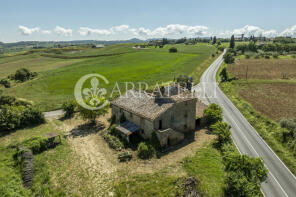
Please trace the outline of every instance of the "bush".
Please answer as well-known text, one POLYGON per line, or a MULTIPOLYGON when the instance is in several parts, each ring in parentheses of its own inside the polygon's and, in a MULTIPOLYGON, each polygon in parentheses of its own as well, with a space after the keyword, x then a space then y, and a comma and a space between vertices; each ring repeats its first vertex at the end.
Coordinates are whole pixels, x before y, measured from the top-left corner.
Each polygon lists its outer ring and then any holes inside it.
POLYGON ((40 124, 45 122, 45 119, 43 114, 39 109, 29 106, 31 107, 25 107, 25 109, 22 113, 21 120, 21 126, 22 128, 28 126, 33 125, 40 124))
POLYGON ((223 57, 224 58, 224 62, 228 64, 230 64, 234 63, 235 59, 232 53, 231 52, 227 52, 223 57))
POLYGON ((46 150, 47 150, 48 146, 48 142, 46 138, 42 137, 32 137, 22 142, 21 145, 22 145, 31 150, 32 150, 33 154, 37 154, 42 152, 46 150))
POLYGON ((273 55, 273 58, 278 59, 279 55, 278 53, 273 53, 272 57, 273 55))
POLYGON ((155 151, 153 147, 145 142, 141 142, 138 146, 137 150, 137 154, 139 158, 143 159, 147 159, 152 158, 155 153, 155 151))
POLYGON ((8 79, 2 79, 0 80, 0 84, 1 84, 6 88, 10 88, 11 86, 11 85, 8 79))
POLYGON ((15 104, 16 100, 16 98, 12 96, 9 96, 3 95, 1 96, 0 97, 0 106, 7 105, 9 105, 10 106, 15 104))
POLYGON ((270 59, 270 56, 269 55, 265 55, 264 58, 266 59, 270 59))
POLYGON ((227 171, 232 171, 237 173, 242 172, 248 179, 248 180, 259 184, 261 182, 265 181, 267 177, 268 171, 264 165, 263 159, 259 158, 253 158, 247 155, 233 154, 230 156, 225 158, 225 166, 227 171))
POLYGON ((228 173, 225 181, 226 185, 225 190, 225 196, 232 197, 246 197, 261 196, 260 186, 251 182, 249 182, 247 178, 241 173, 229 172, 231 173, 228 173))
POLYGON ((18 106, 28 106, 32 104, 28 102, 23 100, 18 100, 13 96, 2 95, 1 97, 0 95, 0 109, 2 105, 3 106, 6 105, 11 106, 13 105, 18 106))
POLYGON ((128 161, 132 159, 132 153, 128 151, 124 152, 122 152, 118 154, 118 159, 122 162, 128 161))
POLYGON ((21 128, 28 126, 42 123, 45 121, 44 116, 41 111, 37 109, 32 107, 18 106, 3 106, 0 112, 0 131, 9 131, 21 128))
POLYGON ((70 117, 74 114, 75 110, 76 103, 73 101, 68 101, 64 103, 63 102, 62 108, 65 113, 65 117, 70 117))
POLYGON ((214 124, 210 127, 213 132, 218 136, 217 140, 219 148, 220 148, 225 144, 230 143, 232 142, 230 129, 228 123, 222 122, 218 121, 220 122, 218 122, 214 124))
POLYGON ((173 47, 172 46, 169 50, 170 53, 176 53, 177 52, 177 48, 173 47))
POLYGON ((23 82, 30 79, 35 77, 36 75, 37 77, 37 73, 35 72, 30 72, 28 69, 24 68, 20 68, 22 69, 18 69, 13 77, 14 80, 17 80, 23 82))
POLYGON ((124 146, 122 142, 116 137, 107 133, 106 132, 103 136, 103 137, 106 141, 110 147, 118 151, 124 148, 124 146))
POLYGON ((216 122, 221 121, 222 121, 222 111, 221 107, 214 103, 210 104, 208 108, 204 111, 204 117, 207 125, 209 126, 216 123, 216 122))
POLYGON ((229 76, 226 68, 224 67, 219 75, 221 79, 221 82, 225 82, 229 81, 229 76))

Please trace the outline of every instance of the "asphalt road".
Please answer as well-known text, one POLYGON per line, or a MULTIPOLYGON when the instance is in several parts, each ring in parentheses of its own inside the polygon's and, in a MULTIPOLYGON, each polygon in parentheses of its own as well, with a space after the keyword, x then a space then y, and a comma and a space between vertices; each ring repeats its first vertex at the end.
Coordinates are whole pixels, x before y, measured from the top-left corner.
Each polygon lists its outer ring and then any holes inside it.
POLYGON ((245 118, 219 88, 216 82, 216 74, 223 60, 223 53, 204 73, 202 76, 199 84, 193 87, 193 90, 197 93, 199 98, 205 103, 216 103, 222 107, 223 111, 224 120, 230 124, 231 126, 232 137, 240 153, 249 155, 253 157, 263 157, 265 164, 269 171, 269 174, 266 182, 262 183, 262 192, 267 197, 296 197, 296 178, 280 159, 272 150, 245 118))

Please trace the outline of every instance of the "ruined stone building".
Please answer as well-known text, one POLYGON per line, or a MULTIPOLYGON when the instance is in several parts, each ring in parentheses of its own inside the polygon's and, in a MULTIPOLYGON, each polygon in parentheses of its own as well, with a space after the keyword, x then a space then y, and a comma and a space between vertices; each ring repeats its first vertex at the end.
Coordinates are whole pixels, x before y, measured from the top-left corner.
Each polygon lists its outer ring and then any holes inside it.
POLYGON ((160 91, 150 95, 145 93, 132 90, 127 91, 126 93, 115 100, 111 102, 112 114, 116 121, 120 125, 116 128, 129 140, 129 136, 136 132, 142 136, 145 140, 151 138, 152 132, 155 131, 162 147, 176 144, 184 139, 184 135, 188 132, 194 131, 195 127, 196 113, 196 98, 193 98, 190 92, 174 86, 172 87, 162 87, 161 91, 160 91), (124 116, 125 121, 120 123, 120 119, 124 116))

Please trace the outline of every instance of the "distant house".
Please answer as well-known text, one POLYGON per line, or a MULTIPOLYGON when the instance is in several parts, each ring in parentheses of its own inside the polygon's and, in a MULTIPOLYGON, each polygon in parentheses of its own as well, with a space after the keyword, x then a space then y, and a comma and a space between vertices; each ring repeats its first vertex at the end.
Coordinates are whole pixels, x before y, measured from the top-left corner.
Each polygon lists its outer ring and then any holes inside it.
POLYGON ((174 86, 163 88, 160 93, 157 91, 150 95, 140 92, 132 90, 128 91, 123 95, 111 102, 112 114, 119 126, 117 128, 129 142, 129 136, 136 133, 140 135, 145 139, 151 138, 153 132, 156 132, 158 138, 162 147, 176 144, 183 140, 186 133, 194 131, 195 127, 196 111, 196 99, 191 96, 190 92, 183 89, 180 92, 180 88, 174 86), (120 123, 122 119, 126 121, 120 123))
POLYGON ((92 49, 93 48, 102 48, 106 47, 102 44, 97 44, 99 45, 93 45, 92 49))

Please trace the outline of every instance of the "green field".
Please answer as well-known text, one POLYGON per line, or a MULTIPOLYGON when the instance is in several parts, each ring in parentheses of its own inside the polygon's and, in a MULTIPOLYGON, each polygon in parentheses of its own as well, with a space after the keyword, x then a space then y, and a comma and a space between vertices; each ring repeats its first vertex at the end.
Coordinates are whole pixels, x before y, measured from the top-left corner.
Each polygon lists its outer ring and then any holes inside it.
POLYGON ((202 73, 213 60, 211 55, 216 52, 216 48, 206 44, 188 45, 178 44, 180 45, 167 45, 163 48, 157 48, 133 49, 131 44, 122 44, 109 46, 99 49, 93 49, 89 48, 83 49, 59 49, 59 54, 48 52, 53 57, 43 57, 44 51, 36 51, 32 54, 1 58, 0 61, 0 79, 14 73, 19 68, 24 67, 39 73, 38 78, 24 83, 16 83, 12 88, 4 89, 4 93, 28 100, 32 101, 46 111, 60 108, 61 104, 68 99, 72 99, 74 86, 79 78, 87 74, 98 73, 106 77, 110 81, 109 85, 104 86, 110 94, 117 81, 123 93, 125 90, 125 82, 146 82, 151 86, 158 82, 167 82, 173 80, 173 72, 175 68, 176 75, 183 74, 189 75, 194 77, 195 82, 197 82, 202 73), (178 47, 178 53, 169 53, 168 49, 173 46, 178 47), (112 56, 102 56, 85 58, 88 56, 102 55, 103 54, 115 54, 112 56), (70 57, 66 60, 64 56, 70 57))

